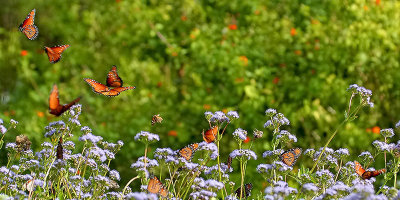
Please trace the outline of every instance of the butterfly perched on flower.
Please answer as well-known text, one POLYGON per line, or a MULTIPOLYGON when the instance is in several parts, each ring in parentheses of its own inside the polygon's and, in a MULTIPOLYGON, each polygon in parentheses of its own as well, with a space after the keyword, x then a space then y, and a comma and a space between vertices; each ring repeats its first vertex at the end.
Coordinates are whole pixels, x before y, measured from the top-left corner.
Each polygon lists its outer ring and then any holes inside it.
POLYGON ((87 78, 83 79, 92 87, 93 92, 104 95, 109 97, 113 97, 118 95, 121 93, 120 92, 128 90, 135 89, 135 87, 133 86, 126 87, 122 87, 123 83, 122 79, 118 75, 116 66, 112 66, 111 70, 109 71, 107 76, 106 85, 103 84, 96 81, 92 79, 87 78))
POLYGON ((204 133, 203 131, 202 135, 203 133, 203 137, 204 141, 207 141, 205 142, 210 143, 214 141, 215 140, 218 133, 218 126, 215 126, 211 128, 204 133))
POLYGON ((302 151, 300 148, 295 148, 286 151, 280 155, 280 160, 284 163, 289 166, 293 166, 296 161, 300 156, 302 151))
POLYGON ((236 196, 240 198, 247 198, 249 195, 250 197, 251 191, 253 187, 251 183, 247 183, 246 185, 245 183, 243 190, 242 187, 239 187, 235 192, 236 196), (241 191, 242 189, 242 193, 241 191))
POLYGON ((165 188, 159 179, 155 176, 152 178, 151 178, 147 186, 147 190, 150 192, 155 194, 159 194, 164 197, 167 197, 168 193, 167 189, 165 188))
POLYGON ((37 26, 35 24, 34 26, 35 11, 37 10, 33 9, 28 15, 22 23, 20 24, 19 29, 22 33, 24 33, 29 40, 33 40, 37 38, 39 31, 37 26))
POLYGON ((157 115, 153 115, 151 122, 151 125, 153 125, 157 123, 161 123, 163 119, 158 113, 157 115))
POLYGON ((64 51, 71 46, 69 45, 59 45, 57 46, 51 47, 47 47, 45 46, 44 48, 50 62, 51 63, 55 63, 59 62, 62 56, 61 56, 64 51))
POLYGON ((63 144, 62 135, 59 139, 58 146, 57 144, 56 158, 59 159, 63 159, 63 149, 62 142, 63 144))
POLYGON ((359 162, 355 161, 354 162, 355 166, 355 170, 358 175, 359 175, 364 179, 369 179, 371 178, 379 175, 386 172, 386 169, 382 169, 373 171, 367 171, 363 168, 359 162))
POLYGON ((61 105, 60 106, 59 99, 59 94, 57 86, 54 83, 53 88, 50 94, 49 100, 49 104, 50 114, 52 114, 56 116, 59 116, 70 108, 70 107, 80 101, 80 97, 77 98, 70 103, 69 104, 61 105))
POLYGON ((199 146, 198 142, 193 144, 189 145, 179 150, 179 152, 178 152, 180 156, 181 156, 188 161, 191 160, 195 152, 199 146))

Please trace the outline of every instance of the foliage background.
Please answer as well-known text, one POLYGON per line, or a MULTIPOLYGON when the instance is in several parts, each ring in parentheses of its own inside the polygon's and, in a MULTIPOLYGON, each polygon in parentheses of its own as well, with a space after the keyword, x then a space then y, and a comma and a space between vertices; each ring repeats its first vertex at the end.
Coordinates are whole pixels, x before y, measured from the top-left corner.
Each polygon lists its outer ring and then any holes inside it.
MULTIPOLYGON (((7 136, 6 141, 14 141, 16 135, 25 134, 32 140, 34 149, 44 141, 44 126, 57 119, 48 113, 48 97, 54 82, 59 86, 61 104, 80 96, 83 105, 82 124, 90 126, 95 133, 112 142, 123 140, 126 144, 111 166, 122 172, 122 182, 127 182, 133 175, 128 166, 144 153, 143 146, 133 140, 133 136, 142 130, 160 134, 161 140, 152 147, 168 147, 178 149, 188 144, 202 140, 201 131, 209 127, 204 117, 204 111, 237 110, 241 118, 234 124, 229 126, 227 132, 232 133, 235 128, 240 127, 251 133, 254 128, 265 131, 263 139, 254 146, 260 160, 263 151, 270 149, 271 133, 262 127, 267 119, 263 112, 268 108, 275 108, 293 122, 289 130, 298 136, 298 143, 292 145, 304 148, 320 148, 343 118, 349 96, 345 89, 353 82, 372 90, 375 108, 363 111, 359 118, 342 129, 331 144, 332 148, 347 147, 354 156, 362 151, 371 149, 371 144, 378 136, 369 130, 375 126, 384 128, 393 127, 400 118, 398 114, 400 89, 399 55, 400 31, 400 2, 372 0, 315 1, 309 0, 262 0, 246 1, 208 0, 157 1, 153 0, 131 1, 126 0, 106 1, 55 0, 51 1, 27 1, 3 1, 0 10, 0 117, 8 122, 12 118, 20 122, 17 130, 7 136), (82 78, 91 78, 104 82, 108 71, 113 64, 118 66, 119 74, 127 85, 135 85, 137 90, 125 92, 113 99, 93 93, 82 78), (36 8, 35 22, 40 31, 38 39, 31 41, 18 31, 18 26, 32 8, 36 8), (52 46, 61 44, 71 44, 58 64, 49 64, 42 46, 52 46), (163 124, 151 127, 151 116, 158 113, 164 118, 163 124)), ((236 147, 229 135, 223 138, 222 159, 236 147)), ((247 177, 257 177, 255 167, 258 162, 253 161, 248 168, 247 177)), ((299 165, 310 166, 313 161, 300 158, 299 165)), ((4 148, 0 153, 0 164, 6 163, 4 148)))

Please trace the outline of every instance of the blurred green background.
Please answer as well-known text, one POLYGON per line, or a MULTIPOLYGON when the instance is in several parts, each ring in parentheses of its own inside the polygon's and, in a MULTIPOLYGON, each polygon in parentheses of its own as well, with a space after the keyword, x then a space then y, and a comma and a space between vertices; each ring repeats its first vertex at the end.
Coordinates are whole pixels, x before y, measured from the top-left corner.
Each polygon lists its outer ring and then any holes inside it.
MULTIPOLYGON (((49 122, 59 120, 48 113, 48 98, 54 82, 58 85, 61 103, 66 103, 81 95, 83 108, 81 123, 94 129, 93 133, 113 142, 123 139, 125 146, 111 165, 122 173, 123 182, 127 182, 134 174, 129 167, 144 151, 143 145, 133 140, 134 135, 142 130, 160 134, 161 141, 151 146, 153 151, 156 147, 180 148, 188 144, 202 140, 201 131, 209 126, 203 112, 237 110, 241 118, 227 128, 229 134, 239 126, 250 133, 256 128, 265 132, 264 137, 254 145, 259 161, 249 161, 248 176, 255 177, 257 164, 263 162, 262 153, 270 149, 271 131, 262 128, 267 119, 264 112, 267 108, 275 108, 291 121, 289 131, 298 136, 298 143, 292 145, 304 148, 322 147, 330 134, 343 119, 349 96, 346 90, 350 84, 356 83, 373 91, 374 109, 363 109, 358 119, 342 128, 329 147, 345 147, 350 149, 350 153, 356 155, 362 151, 372 149, 371 142, 380 137, 369 130, 375 126, 383 128, 393 127, 400 118, 398 114, 400 90, 399 54, 400 34, 400 2, 387 0, 320 0, 265 0, 243 1, 219 0, 145 1, 112 0, 86 1, 79 0, 27 1, 3 1, 0 10, 0 117, 8 123, 11 118, 20 122, 19 127, 6 135, 6 142, 14 141, 16 135, 27 134, 37 149, 44 140, 44 128, 49 122), (135 90, 127 91, 114 98, 94 94, 82 78, 92 78, 104 83, 108 72, 112 65, 116 65, 125 86, 136 86, 135 90), (39 37, 33 41, 28 40, 17 28, 34 7, 36 11, 35 23, 39 28, 39 37), (43 46, 52 46, 70 44, 59 63, 51 64, 43 50, 43 46), (163 122, 152 127, 150 122, 153 114, 159 114, 164 118, 163 122)), ((223 161, 237 147, 230 135, 223 137, 221 153, 223 161)), ((302 157, 299 165, 311 166, 311 159, 302 157)), ((1 164, 6 163, 6 156, 1 156, 1 164)), ((3 148, 0 155, 6 155, 3 148)))

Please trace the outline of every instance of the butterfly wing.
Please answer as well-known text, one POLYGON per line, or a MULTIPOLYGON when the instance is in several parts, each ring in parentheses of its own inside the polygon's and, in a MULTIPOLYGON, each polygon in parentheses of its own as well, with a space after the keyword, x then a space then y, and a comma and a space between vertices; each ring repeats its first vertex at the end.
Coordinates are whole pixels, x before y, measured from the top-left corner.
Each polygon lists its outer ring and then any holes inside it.
POLYGON ((187 147, 185 147, 179 150, 179 155, 186 159, 187 161, 191 160, 192 157, 194 152, 188 145, 187 147))
POLYGON ((247 183, 249 184, 245 184, 243 190, 242 187, 239 187, 235 192, 236 196, 240 198, 242 198, 250 196, 251 192, 251 191, 253 187, 251 183, 247 183))
POLYGON ((112 66, 111 70, 109 71, 107 76, 106 85, 109 87, 122 87, 123 83, 122 79, 119 76, 117 72, 117 68, 116 66, 112 66))
POLYGON ((363 176, 363 175, 365 171, 365 169, 363 169, 363 168, 359 162, 355 161, 354 162, 355 166, 355 170, 358 175, 363 176))
POLYGON ((150 178, 149 184, 148 182, 147 190, 152 193, 158 194, 162 186, 161 182, 159 181, 157 177, 154 176, 151 180, 150 178))
POLYGON ((63 112, 63 105, 62 107, 59 103, 59 94, 57 86, 54 83, 53 88, 50 94, 49 100, 49 104, 50 114, 52 114, 56 116, 60 116, 63 112))
POLYGON ((379 169, 381 170, 371 171, 366 171, 361 175, 363 179, 369 179, 371 178, 379 175, 386 172, 386 169, 379 169))
POLYGON ((81 97, 79 97, 77 98, 68 104, 63 105, 62 108, 62 112, 64 112, 74 105, 75 104, 80 101, 81 97))
POLYGON ((131 90, 136 88, 134 86, 130 86, 128 87, 119 87, 111 89, 106 93, 103 94, 110 97, 111 97, 119 95, 121 91, 122 92, 127 90, 131 90))
POLYGON ((57 159, 63 159, 63 150, 62 141, 63 143, 62 137, 60 137, 57 147, 56 155, 57 159))
POLYGON ((218 133, 218 126, 215 126, 211 128, 204 133, 203 132, 203 137, 204 141, 207 141, 205 142, 210 143, 214 141, 218 133))
POLYGON ((228 156, 227 163, 227 165, 228 171, 231 167, 232 161, 232 157, 228 156))
POLYGON ((292 149, 292 150, 294 154, 296 159, 300 157, 302 151, 301 148, 296 148, 292 149))
POLYGON ((33 40, 37 38, 39 32, 37 26, 34 25, 35 9, 33 9, 28 15, 22 23, 20 24, 19 29, 20 31, 26 35, 29 40, 33 40))
POLYGON ((87 78, 83 79, 92 87, 93 92, 104 95, 108 95, 107 94, 110 90, 110 88, 92 79, 87 78))
POLYGON ((65 51, 68 47, 69 49, 70 45, 59 45, 61 46, 49 47, 44 47, 49 59, 50 63, 56 63, 60 60, 62 56, 61 56, 64 50, 65 51))
POLYGON ((151 125, 153 125, 157 123, 161 123, 163 119, 158 113, 157 115, 153 115, 151 123, 151 125))

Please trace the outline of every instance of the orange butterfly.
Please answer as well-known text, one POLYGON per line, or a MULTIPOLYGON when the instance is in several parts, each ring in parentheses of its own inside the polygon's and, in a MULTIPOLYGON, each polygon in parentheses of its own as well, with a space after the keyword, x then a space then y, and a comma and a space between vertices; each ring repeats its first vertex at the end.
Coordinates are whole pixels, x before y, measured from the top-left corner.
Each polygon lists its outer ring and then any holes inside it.
POLYGON ((193 158, 194 153, 197 149, 199 146, 198 142, 193 144, 189 145, 179 150, 179 155, 186 159, 187 161, 191 160, 192 156, 193 158))
POLYGON ((59 139, 59 141, 57 147, 56 155, 57 159, 63 159, 63 149, 62 142, 63 144, 62 135, 59 139))
POLYGON ((45 46, 44 48, 50 62, 51 63, 56 63, 60 60, 62 56, 60 55, 64 52, 63 51, 70 47, 70 45, 60 45, 58 46, 51 47, 47 47, 45 46))
POLYGON ((214 141, 218 133, 218 126, 215 126, 211 128, 204 133, 203 131, 203 137, 204 141, 207 141, 205 142, 210 143, 214 141))
POLYGON ((253 187, 251 183, 249 183, 244 185, 244 189, 240 189, 243 187, 239 187, 235 192, 236 196, 240 198, 247 198, 249 195, 250 197, 251 191, 253 187), (242 192, 240 191, 243 190, 242 192))
POLYGON ((118 75, 116 66, 112 66, 111 70, 109 71, 107 76, 106 85, 100 83, 92 79, 85 78, 84 80, 90 85, 95 93, 98 93, 109 97, 113 97, 119 95, 120 92, 127 90, 135 89, 135 87, 133 86, 126 87, 122 87, 123 82, 121 78, 118 75), (115 88, 110 88, 113 87, 115 88))
POLYGON ((153 125, 157 123, 161 123, 163 120, 163 119, 158 113, 157 115, 153 115, 151 123, 151 125, 153 125))
POLYGON ((300 148, 293 148, 295 149, 291 149, 287 151, 286 151, 280 155, 280 160, 281 158, 282 162, 289 166, 293 166, 296 161, 300 156, 302 151, 300 148))
POLYGON ((29 40, 33 40, 37 38, 39 31, 38 32, 38 27, 34 25, 35 9, 33 9, 28 15, 22 23, 20 24, 19 29, 20 31, 26 35, 29 40))
POLYGON ((56 116, 60 116, 63 112, 67 111, 71 106, 80 101, 80 97, 77 98, 70 103, 69 104, 61 105, 60 106, 59 99, 59 94, 58 89, 56 85, 53 85, 53 88, 50 94, 49 100, 49 104, 50 114, 52 114, 56 116))
POLYGON ((168 193, 168 192, 159 179, 155 176, 154 177, 150 179, 149 184, 148 182, 147 190, 152 193, 159 194, 164 197, 167 197, 168 193))
POLYGON ((358 174, 364 179, 371 179, 369 178, 374 177, 386 172, 386 169, 382 169, 373 171, 367 171, 364 169, 363 168, 359 162, 355 161, 354 162, 355 166, 355 170, 357 174, 358 174))

